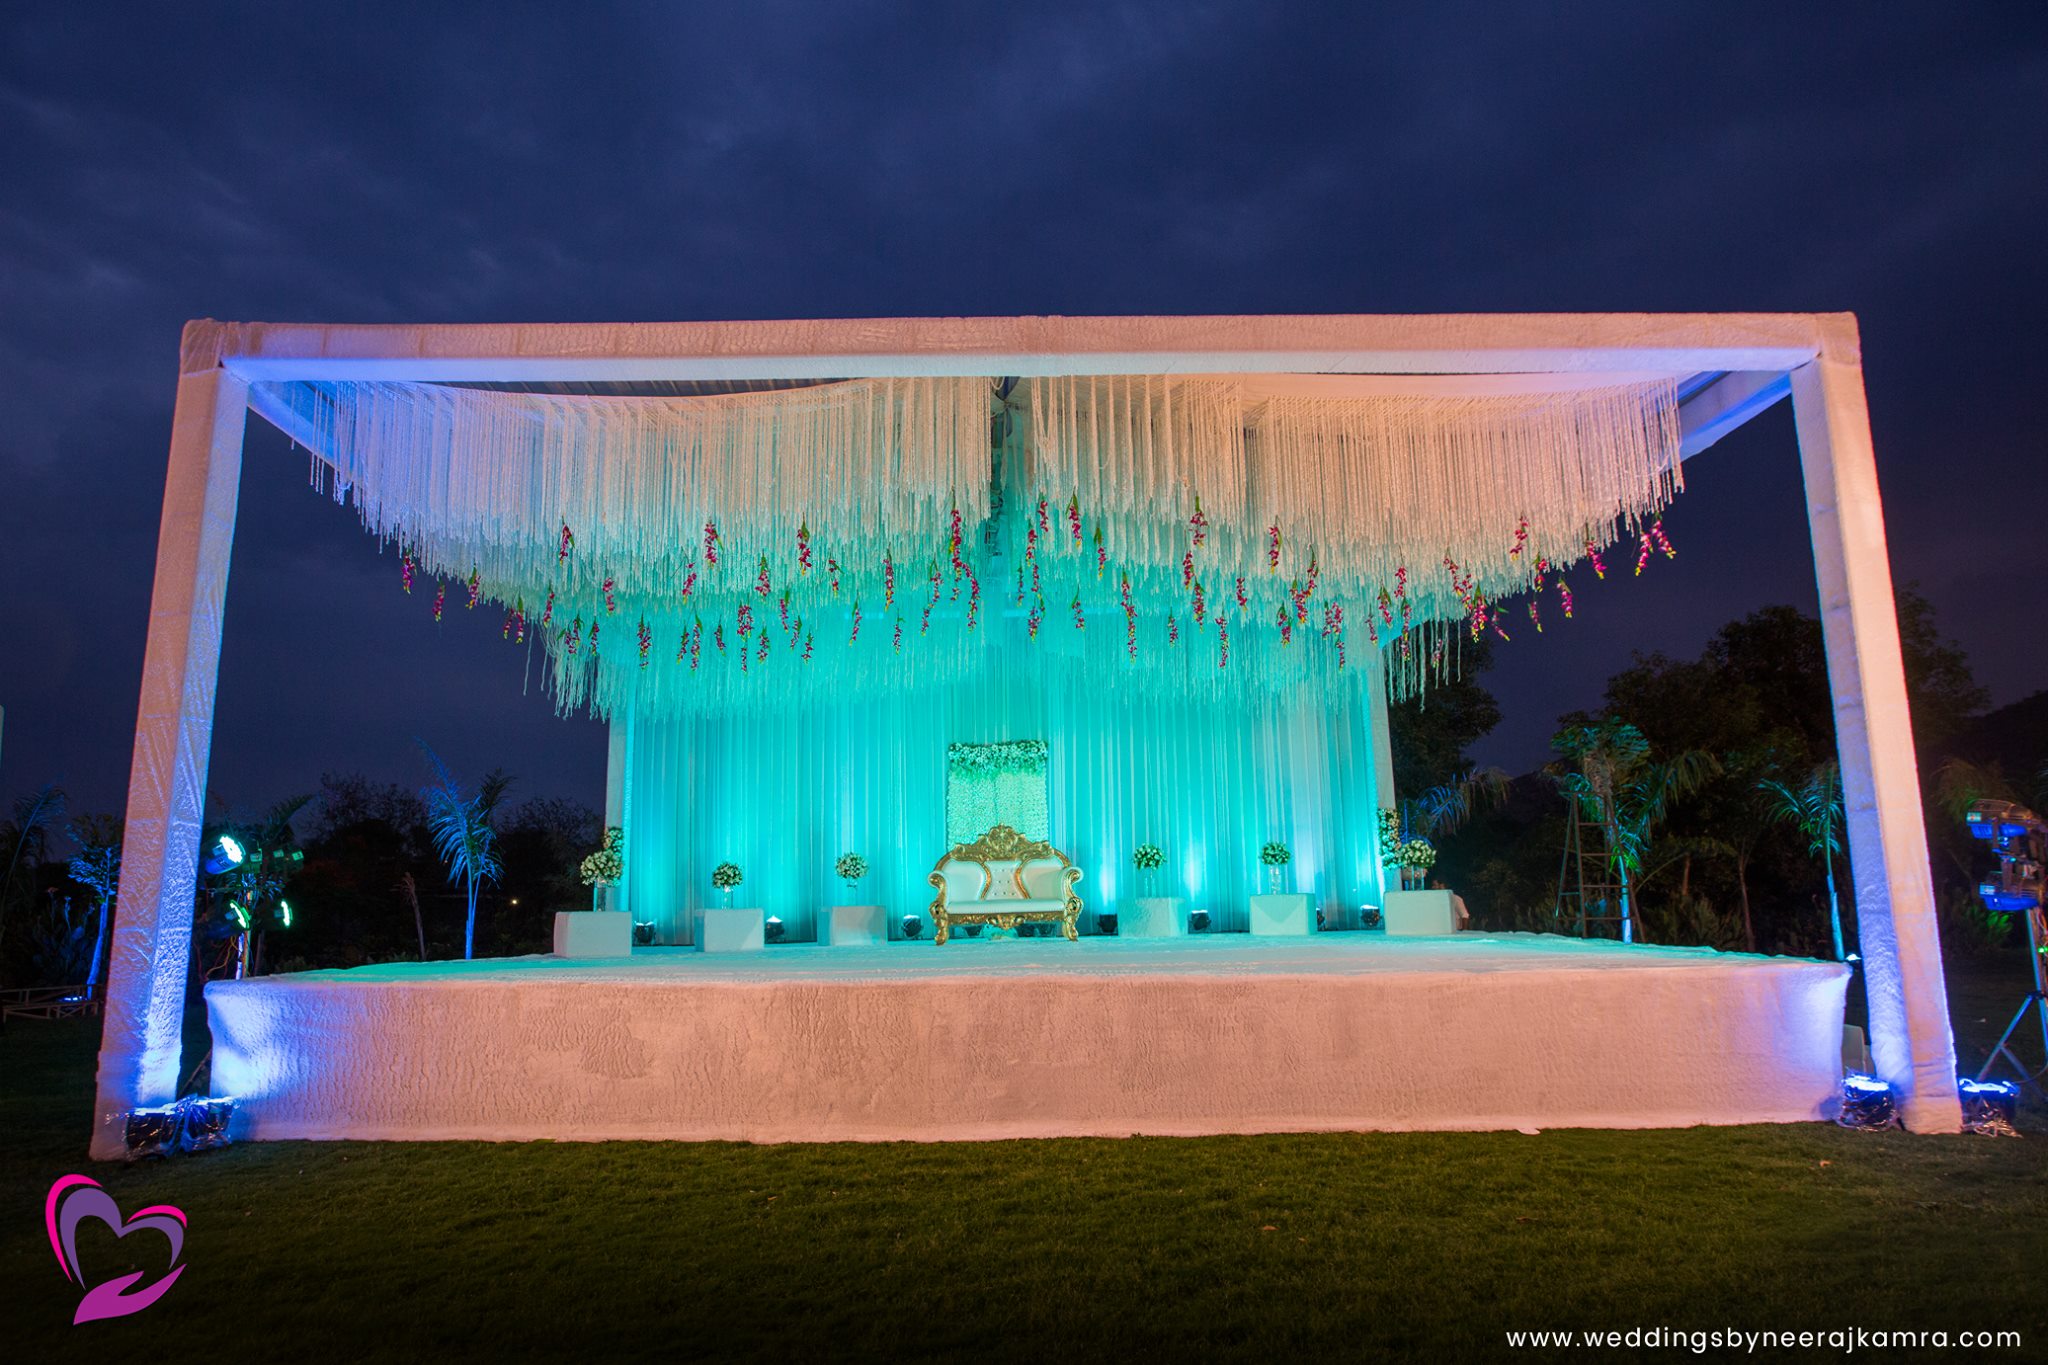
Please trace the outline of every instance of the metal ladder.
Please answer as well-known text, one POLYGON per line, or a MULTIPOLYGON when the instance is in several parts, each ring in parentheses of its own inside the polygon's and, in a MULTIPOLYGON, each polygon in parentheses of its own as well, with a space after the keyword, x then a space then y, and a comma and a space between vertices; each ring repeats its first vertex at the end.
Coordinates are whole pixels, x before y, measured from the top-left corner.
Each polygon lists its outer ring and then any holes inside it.
POLYGON ((1560 866, 1554 914, 1558 930, 1582 937, 1621 938, 1623 923, 1621 885, 1613 879, 1606 853, 1605 829, 1599 822, 1586 819, 1578 801, 1569 802, 1570 814, 1560 866))

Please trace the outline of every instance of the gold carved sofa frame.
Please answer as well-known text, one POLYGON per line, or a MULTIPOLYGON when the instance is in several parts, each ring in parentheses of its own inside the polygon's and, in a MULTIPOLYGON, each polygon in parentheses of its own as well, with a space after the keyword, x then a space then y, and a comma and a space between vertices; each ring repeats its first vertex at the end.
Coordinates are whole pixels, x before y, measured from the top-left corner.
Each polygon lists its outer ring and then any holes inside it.
POLYGON ((956 845, 940 858, 927 879, 938 891, 930 909, 935 925, 935 945, 946 944, 954 923, 991 924, 1011 930, 1020 922, 1057 922, 1068 940, 1078 939, 1076 923, 1083 904, 1073 888, 1083 875, 1065 854, 1046 841, 1027 840, 1012 827, 998 823, 972 843, 956 845), (981 896, 971 901, 949 903, 949 885, 943 870, 950 861, 979 865, 983 876, 981 896), (1024 880, 1027 866, 1040 862, 1057 862, 1060 867, 1060 894, 1055 905, 1030 896, 1024 880), (1015 862, 1009 873, 1016 898, 988 898, 996 882, 990 862, 1015 862))

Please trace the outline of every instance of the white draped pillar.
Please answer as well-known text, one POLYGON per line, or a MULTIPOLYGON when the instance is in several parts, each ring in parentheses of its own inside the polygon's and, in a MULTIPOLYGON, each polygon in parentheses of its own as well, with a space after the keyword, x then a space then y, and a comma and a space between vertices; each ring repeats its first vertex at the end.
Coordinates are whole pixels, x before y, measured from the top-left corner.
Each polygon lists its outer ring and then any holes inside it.
POLYGON ((1374 757, 1374 767, 1379 807, 1386 809, 1395 809, 1398 799, 1394 779, 1386 671, 1375 656, 1369 669, 1370 685, 1370 736, 1374 757))
MULTIPOLYGON (((617 716, 608 723, 607 760, 604 817, 604 828, 626 828, 627 818, 631 722, 627 716, 617 716)), ((623 873, 620 881, 602 893, 600 908, 614 911, 631 909, 629 888, 623 873)))
POLYGON ((1820 356, 1791 374, 1842 774, 1847 830, 1876 1069, 1900 1097, 1906 1126, 1922 1133, 1960 1130, 1955 1053, 1949 1018, 1897 618, 1854 318, 1836 315, 1824 320, 1820 356))
POLYGON ((123 1116, 131 1108, 173 1101, 179 1081, 180 1038, 190 956, 196 868, 202 830, 224 606, 236 513, 246 407, 246 384, 217 367, 181 375, 177 394, 124 829, 123 858, 111 950, 91 1156, 100 1160, 125 1155, 123 1116))

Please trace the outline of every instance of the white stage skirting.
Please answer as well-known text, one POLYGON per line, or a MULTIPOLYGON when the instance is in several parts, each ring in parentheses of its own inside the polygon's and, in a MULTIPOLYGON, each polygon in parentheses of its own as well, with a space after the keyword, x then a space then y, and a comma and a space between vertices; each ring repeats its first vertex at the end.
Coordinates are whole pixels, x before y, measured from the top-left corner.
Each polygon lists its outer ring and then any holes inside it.
POLYGON ((1673 1126, 1815 1120, 1833 1113, 1848 968, 1839 964, 1524 935, 1407 939, 1348 932, 1285 941, 1217 934, 1162 941, 1098 939, 780 947, 738 956, 643 948, 628 960, 572 962, 543 957, 372 967, 209 984, 214 1093, 238 1096, 238 1134, 248 1138, 910 1140, 1303 1131, 1673 1126))

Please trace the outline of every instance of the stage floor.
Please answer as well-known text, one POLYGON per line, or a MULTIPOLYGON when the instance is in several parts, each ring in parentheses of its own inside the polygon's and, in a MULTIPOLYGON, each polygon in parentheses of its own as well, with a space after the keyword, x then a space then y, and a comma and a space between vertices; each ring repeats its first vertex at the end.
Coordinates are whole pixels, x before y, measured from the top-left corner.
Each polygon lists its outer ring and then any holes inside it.
POLYGON ((776 945, 757 953, 710 955, 685 948, 639 948, 630 959, 567 961, 546 957, 380 966, 209 984, 215 1092, 236 1094, 243 1137, 913 1140, 1322 1130, 1668 1126, 1825 1118, 1836 1096, 1846 968, 1839 964, 1520 934, 1416 938, 1336 932, 1295 939, 1208 933, 1175 940, 1065 939, 911 941, 864 947, 776 945))

